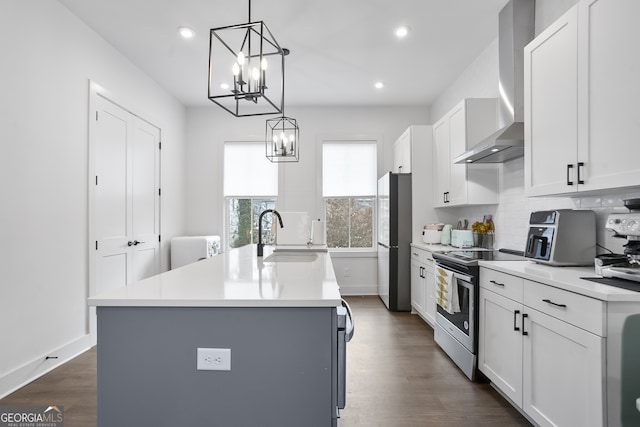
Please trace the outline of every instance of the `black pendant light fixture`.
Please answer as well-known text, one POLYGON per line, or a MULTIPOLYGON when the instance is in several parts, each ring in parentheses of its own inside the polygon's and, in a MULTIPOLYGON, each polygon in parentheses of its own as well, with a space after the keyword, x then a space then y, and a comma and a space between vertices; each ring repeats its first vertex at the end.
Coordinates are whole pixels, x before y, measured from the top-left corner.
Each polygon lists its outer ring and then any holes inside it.
POLYGON ((266 122, 266 132, 265 143, 266 157, 272 162, 298 162, 299 158, 299 130, 296 119, 285 117, 283 112, 283 116, 275 119, 268 119, 266 122))
POLYGON ((210 29, 208 98, 227 111, 237 117, 276 114, 282 114, 284 99, 284 57, 289 50, 281 48, 263 21, 251 22, 251 0, 249 0, 249 18, 247 23, 210 29))

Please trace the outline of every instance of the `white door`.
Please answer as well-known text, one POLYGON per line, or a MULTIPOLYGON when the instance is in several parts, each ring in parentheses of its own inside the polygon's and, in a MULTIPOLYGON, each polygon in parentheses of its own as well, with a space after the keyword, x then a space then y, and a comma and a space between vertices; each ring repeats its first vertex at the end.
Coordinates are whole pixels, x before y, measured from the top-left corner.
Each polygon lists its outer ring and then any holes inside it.
POLYGON ((528 318, 522 326, 528 335, 523 337, 523 409, 539 426, 604 426, 603 393, 603 369, 604 339, 589 332, 527 307, 528 318))
POLYGON ((524 71, 525 85, 524 89, 525 105, 525 189, 529 196, 557 194, 577 191, 577 175, 578 103, 577 10, 575 6, 537 37, 525 48, 524 71))
POLYGON ((579 38, 579 75, 579 97, 578 110, 579 114, 578 161, 584 163, 581 173, 584 184, 579 190, 596 190, 636 185, 640 184, 640 145, 635 138, 640 132, 640 115, 636 102, 640 97, 640 85, 637 78, 640 73, 640 57, 637 53, 637 42, 640 38, 640 27, 637 23, 640 12, 640 3, 636 0, 590 0, 578 4, 579 38))
POLYGON ((93 256, 93 295, 112 289, 125 286, 129 283, 159 273, 159 152, 160 130, 96 93, 94 102, 95 118, 90 139, 93 170, 92 178, 93 190, 91 217, 93 256))
POLYGON ((438 207, 442 206, 446 206, 446 201, 449 190, 450 161, 449 146, 449 119, 446 117, 434 125, 433 130, 433 160, 434 202, 434 206, 438 207))
POLYGON ((480 316, 479 323, 479 350, 478 367, 491 381, 499 389, 518 406, 522 406, 522 388, 523 384, 522 371, 522 319, 523 305, 517 302, 485 289, 481 287, 479 309, 480 316))

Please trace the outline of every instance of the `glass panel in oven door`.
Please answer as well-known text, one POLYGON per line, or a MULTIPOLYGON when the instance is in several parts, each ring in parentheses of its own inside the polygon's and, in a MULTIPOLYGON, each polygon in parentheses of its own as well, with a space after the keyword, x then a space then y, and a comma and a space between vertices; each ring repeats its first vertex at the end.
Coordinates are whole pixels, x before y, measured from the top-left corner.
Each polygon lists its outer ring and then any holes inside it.
POLYGON ((469 350, 473 353, 473 339, 474 333, 473 316, 474 310, 473 289, 473 285, 454 276, 454 286, 457 286, 457 294, 460 310, 459 312, 449 313, 440 306, 437 306, 437 311, 442 317, 446 323, 441 326, 469 350))

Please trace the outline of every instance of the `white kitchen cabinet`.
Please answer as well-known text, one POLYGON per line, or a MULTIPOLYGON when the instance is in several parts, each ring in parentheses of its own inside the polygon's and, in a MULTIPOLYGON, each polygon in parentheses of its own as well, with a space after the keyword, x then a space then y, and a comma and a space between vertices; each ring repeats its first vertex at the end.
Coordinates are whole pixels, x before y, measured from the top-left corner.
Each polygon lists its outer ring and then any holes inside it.
POLYGON ((435 325, 436 305, 436 299, 435 295, 436 291, 435 286, 435 267, 433 258, 431 253, 429 251, 425 260, 425 265, 423 274, 425 277, 425 312, 426 320, 433 326, 435 325))
POLYGON ((603 372, 605 364, 604 351, 604 317, 606 312, 603 302, 546 285, 488 269, 482 268, 480 289, 479 368, 512 403, 520 408, 540 426, 601 426, 604 422, 604 394, 603 372))
POLYGON ((523 349, 521 330, 521 314, 523 310, 523 304, 482 288, 480 289, 479 352, 478 367, 493 383, 500 390, 517 406, 522 407, 523 358, 522 360, 523 349))
POLYGON ((412 128, 410 127, 402 134, 394 144, 394 166, 393 171, 396 173, 412 173, 412 128))
POLYGON ((411 302, 413 310, 419 314, 424 313, 425 307, 425 299, 426 289, 424 275, 424 264, 414 257, 416 250, 412 248, 411 271, 411 302))
POLYGON ((603 367, 604 338, 595 335, 580 328, 525 306, 525 313, 528 317, 524 320, 523 331, 529 335, 523 337, 523 401, 522 408, 539 426, 602 426, 604 422, 603 367))
POLYGON ((414 125, 407 128, 394 144, 394 172, 411 172, 412 192, 412 242, 422 242, 422 232, 424 225, 438 221, 432 209, 433 188, 431 184, 432 154, 432 127, 428 125, 414 125), (396 165, 396 159, 404 159, 396 165), (402 164, 402 168, 396 167, 402 164))
POLYGON ((434 263, 432 254, 428 251, 412 246, 411 249, 411 300, 413 310, 432 326, 435 324, 435 313, 436 309, 435 294, 435 286, 434 263))
POLYGON ((450 111, 433 126, 433 155, 434 207, 441 207, 498 203, 498 164, 454 164, 453 160, 497 129, 497 104, 496 99, 470 98, 463 100, 450 111))
POLYGON ((640 130, 640 114, 634 104, 640 96, 640 83, 637 78, 640 68, 640 57, 631 53, 637 49, 636 42, 640 37, 640 29, 635 21, 640 14, 640 3, 635 0, 582 0, 525 47, 525 190, 531 196, 563 194, 640 185, 640 164, 636 161, 640 154, 640 145, 633 138, 640 130))

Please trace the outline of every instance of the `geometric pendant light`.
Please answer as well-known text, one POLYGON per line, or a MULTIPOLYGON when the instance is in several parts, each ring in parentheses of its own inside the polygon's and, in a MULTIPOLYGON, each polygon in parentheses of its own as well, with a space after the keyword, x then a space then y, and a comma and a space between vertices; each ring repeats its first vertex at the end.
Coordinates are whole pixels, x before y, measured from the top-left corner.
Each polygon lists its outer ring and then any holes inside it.
POLYGON ((263 21, 251 22, 251 0, 249 0, 249 19, 247 23, 210 29, 210 40, 208 88, 208 98, 213 102, 237 117, 276 114, 282 114, 284 99, 284 56, 288 53, 287 49, 282 49, 263 21))
POLYGON ((267 158, 272 162, 298 162, 299 158, 299 130, 296 119, 287 117, 283 116, 275 119, 267 119, 266 124, 265 149, 267 158))

